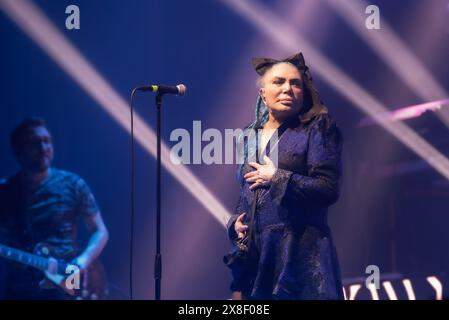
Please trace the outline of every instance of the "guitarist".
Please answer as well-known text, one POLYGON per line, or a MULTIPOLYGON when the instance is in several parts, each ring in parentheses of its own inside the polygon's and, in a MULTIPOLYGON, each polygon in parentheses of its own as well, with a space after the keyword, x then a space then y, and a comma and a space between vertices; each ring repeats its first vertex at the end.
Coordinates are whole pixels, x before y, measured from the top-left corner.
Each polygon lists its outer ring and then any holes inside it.
MULTIPOLYGON (((90 236, 87 246, 69 261, 79 267, 82 274, 101 253, 108 240, 108 232, 94 197, 87 184, 76 174, 51 167, 54 149, 51 135, 44 120, 35 118, 25 120, 12 131, 10 138, 10 145, 20 168, 17 174, 0 184, 0 239, 1 243, 30 252, 37 243, 46 242, 61 252, 69 252, 77 248, 77 229, 78 221, 82 220, 87 228, 90 236)), ((62 290, 43 289, 40 284, 43 277, 41 272, 12 262, 8 264, 6 279, 6 299, 62 299, 66 297, 62 290)), ((49 268, 55 266, 50 264, 49 268)))

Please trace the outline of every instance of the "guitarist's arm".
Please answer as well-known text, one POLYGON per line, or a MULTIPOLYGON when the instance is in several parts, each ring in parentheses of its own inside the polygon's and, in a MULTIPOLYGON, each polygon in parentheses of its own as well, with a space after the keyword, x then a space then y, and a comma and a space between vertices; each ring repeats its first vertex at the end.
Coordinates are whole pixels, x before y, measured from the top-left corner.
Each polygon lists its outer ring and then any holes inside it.
POLYGON ((78 208, 80 216, 85 225, 90 235, 90 238, 86 247, 80 255, 73 260, 74 263, 79 266, 82 271, 88 267, 101 253, 107 242, 109 237, 107 229, 103 221, 102 216, 92 192, 84 180, 80 178, 77 182, 76 186, 78 199, 78 208))
POLYGON ((104 223, 100 211, 92 215, 85 216, 83 220, 90 234, 90 238, 88 242, 87 246, 83 252, 79 256, 75 258, 73 262, 80 267, 81 270, 86 269, 101 253, 107 242, 109 238, 109 234, 107 229, 104 223))

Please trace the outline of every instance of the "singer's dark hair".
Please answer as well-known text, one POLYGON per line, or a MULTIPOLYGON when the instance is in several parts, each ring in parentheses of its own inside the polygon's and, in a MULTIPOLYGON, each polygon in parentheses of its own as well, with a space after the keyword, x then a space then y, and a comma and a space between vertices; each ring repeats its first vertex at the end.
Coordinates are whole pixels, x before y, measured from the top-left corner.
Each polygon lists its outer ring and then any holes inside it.
POLYGON ((37 117, 33 117, 25 119, 16 126, 12 131, 10 135, 10 146, 14 153, 20 152, 23 146, 26 141, 25 141, 27 134, 29 130, 37 127, 44 127, 48 129, 46 121, 44 119, 37 117))

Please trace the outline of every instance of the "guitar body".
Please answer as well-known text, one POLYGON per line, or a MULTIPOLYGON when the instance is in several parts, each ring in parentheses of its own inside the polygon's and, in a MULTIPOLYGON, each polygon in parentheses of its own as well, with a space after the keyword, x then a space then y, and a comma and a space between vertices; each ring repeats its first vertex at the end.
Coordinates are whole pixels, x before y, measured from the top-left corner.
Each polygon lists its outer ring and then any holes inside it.
POLYGON ((91 265, 79 275, 69 263, 79 254, 79 250, 64 250, 45 243, 38 243, 34 250, 34 255, 44 258, 55 258, 58 262, 58 272, 54 273, 44 272, 45 278, 41 281, 40 286, 44 289, 57 288, 64 291, 68 299, 87 300, 91 300, 106 299, 107 295, 107 282, 105 272, 101 263, 96 259, 91 265))

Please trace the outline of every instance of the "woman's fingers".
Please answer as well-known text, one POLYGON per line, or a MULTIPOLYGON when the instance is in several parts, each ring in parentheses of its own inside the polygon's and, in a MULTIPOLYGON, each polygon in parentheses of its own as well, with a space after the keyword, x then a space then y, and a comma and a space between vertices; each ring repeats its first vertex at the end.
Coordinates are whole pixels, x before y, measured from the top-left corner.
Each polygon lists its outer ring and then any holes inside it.
POLYGON ((260 183, 257 183, 257 182, 253 184, 248 188, 251 190, 253 190, 260 186, 260 183))
POLYGON ((238 232, 242 232, 247 231, 248 227, 247 225, 242 224, 238 226, 237 225, 236 230, 238 232))
POLYGON ((262 165, 255 162, 249 162, 248 164, 254 168, 257 169, 259 169, 262 165))
POLYGON ((246 213, 241 213, 236 220, 234 227, 235 230, 238 236, 238 238, 240 238, 244 237, 244 233, 248 228, 248 226, 244 224, 243 223, 244 215, 245 217, 246 213))
POLYGON ((241 232, 247 230, 248 226, 241 221, 237 220, 235 223, 235 230, 239 232, 241 232))
POLYGON ((261 179, 260 178, 259 176, 254 176, 252 177, 246 178, 246 181, 249 183, 255 182, 261 179))
POLYGON ((244 177, 246 180, 246 181, 250 183, 256 181, 258 179, 265 180, 264 177, 259 170, 257 170, 246 174, 244 177))
POLYGON ((242 222, 244 218, 245 214, 246 215, 245 211, 244 213, 240 214, 237 219, 237 221, 242 222))
POLYGON ((266 186, 270 185, 270 181, 266 181, 262 179, 258 179, 260 180, 255 180, 257 181, 250 186, 250 190, 253 190, 261 186, 266 186))
POLYGON ((244 177, 245 179, 251 177, 258 175, 260 173, 256 170, 249 172, 244 175, 244 177))

